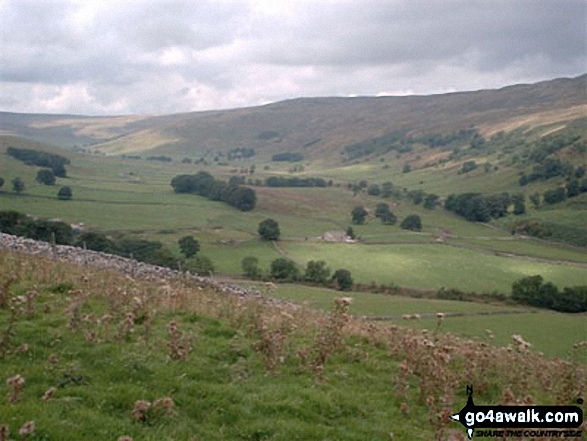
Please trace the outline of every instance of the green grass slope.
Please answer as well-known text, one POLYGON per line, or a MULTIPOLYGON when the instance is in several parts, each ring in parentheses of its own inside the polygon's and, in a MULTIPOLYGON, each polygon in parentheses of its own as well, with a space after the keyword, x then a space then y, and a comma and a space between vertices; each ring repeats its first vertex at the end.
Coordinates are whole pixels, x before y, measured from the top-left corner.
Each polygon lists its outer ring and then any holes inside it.
MULTIPOLYGON (((239 300, 236 296, 224 295, 214 288, 180 280, 151 283, 112 273, 67 265, 36 257, 1 252, 0 257, 0 372, 2 395, 0 402, 0 427, 15 439, 21 426, 34 427, 27 439, 92 440, 119 439, 124 436, 137 440, 223 439, 246 440, 355 440, 374 439, 415 440, 448 439, 463 435, 462 427, 446 418, 465 403, 465 385, 473 384, 479 401, 502 404, 505 394, 524 401, 529 394, 539 404, 574 404, 586 373, 580 345, 567 360, 544 358, 521 342, 504 349, 496 347, 486 338, 474 342, 435 331, 420 332, 401 327, 354 320, 348 314, 348 299, 340 299, 329 315, 285 304, 270 304, 259 299, 239 300)), ((515 332, 510 323, 504 326, 503 333, 515 332)))

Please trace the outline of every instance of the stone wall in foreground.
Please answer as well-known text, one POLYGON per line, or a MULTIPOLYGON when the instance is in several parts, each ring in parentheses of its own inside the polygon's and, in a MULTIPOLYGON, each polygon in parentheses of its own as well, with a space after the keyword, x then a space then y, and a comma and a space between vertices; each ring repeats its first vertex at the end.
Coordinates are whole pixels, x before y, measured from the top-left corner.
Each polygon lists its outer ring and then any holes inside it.
POLYGON ((132 277, 155 281, 161 281, 180 277, 192 279, 202 286, 212 287, 222 292, 235 294, 241 296, 255 295, 260 296, 259 292, 246 290, 238 285, 215 281, 208 277, 202 277, 185 272, 181 272, 167 268, 143 263, 135 260, 101 252, 93 251, 71 246, 59 245, 53 245, 48 243, 2 233, 0 233, 0 249, 45 257, 68 263, 82 266, 87 265, 96 268, 113 270, 132 277))

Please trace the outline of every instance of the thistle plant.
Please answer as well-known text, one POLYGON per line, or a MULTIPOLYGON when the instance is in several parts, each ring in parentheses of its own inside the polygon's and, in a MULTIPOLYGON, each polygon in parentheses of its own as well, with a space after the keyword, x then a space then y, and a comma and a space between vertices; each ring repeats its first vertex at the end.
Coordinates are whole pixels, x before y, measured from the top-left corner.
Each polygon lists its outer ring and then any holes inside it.
POLYGON ((335 298, 335 304, 334 309, 330 316, 327 324, 318 334, 316 340, 314 350, 314 358, 312 364, 312 369, 319 379, 323 379, 323 371, 327 359, 334 351, 340 347, 343 339, 343 330, 345 326, 350 320, 349 309, 352 302, 352 298, 348 297, 335 298))
POLYGON ((35 425, 34 421, 27 421, 19 430, 19 435, 21 436, 21 440, 23 441, 25 440, 31 435, 35 432, 35 425))
POLYGON ((192 344, 193 338, 192 336, 181 331, 178 324, 175 320, 173 320, 167 324, 169 343, 168 341, 169 353, 170 360, 177 360, 186 361, 188 356, 192 349, 192 344))
POLYGON ((6 381, 7 386, 11 388, 8 398, 9 403, 16 403, 19 399, 24 387, 25 383, 24 378, 20 375, 15 375, 15 376, 8 378, 6 381))

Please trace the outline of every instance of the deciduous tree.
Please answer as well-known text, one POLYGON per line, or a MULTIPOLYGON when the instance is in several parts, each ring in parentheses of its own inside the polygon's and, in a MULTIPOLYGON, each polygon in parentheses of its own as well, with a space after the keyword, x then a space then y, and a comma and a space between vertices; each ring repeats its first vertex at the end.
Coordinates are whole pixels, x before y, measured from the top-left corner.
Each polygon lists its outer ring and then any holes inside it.
POLYGON ((274 219, 269 218, 259 223, 258 232, 262 239, 275 241, 279 239, 280 235, 280 231, 278 223, 274 219))

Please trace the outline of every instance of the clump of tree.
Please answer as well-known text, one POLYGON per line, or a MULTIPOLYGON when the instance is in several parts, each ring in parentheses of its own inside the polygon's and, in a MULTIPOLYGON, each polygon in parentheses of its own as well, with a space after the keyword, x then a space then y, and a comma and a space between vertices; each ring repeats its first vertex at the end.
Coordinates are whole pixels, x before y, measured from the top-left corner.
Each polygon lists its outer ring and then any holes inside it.
POLYGON ((305 158, 304 157, 301 153, 295 152, 281 152, 283 153, 278 153, 273 155, 272 154, 271 161, 276 162, 297 162, 301 161, 305 158))
POLYGON ((168 162, 172 162, 172 158, 167 156, 161 155, 157 156, 150 156, 146 158, 146 160, 153 161, 168 162))
POLYGON ((30 216, 14 211, 0 211, 0 231, 4 233, 42 241, 51 242, 55 241, 56 244, 69 245, 73 244, 73 231, 69 224, 57 220, 37 219, 30 216))
POLYGON ((383 224, 390 225, 394 225, 397 221, 397 217, 393 213, 390 208, 389 204, 385 203, 379 203, 376 208, 375 213, 375 217, 380 219, 383 224))
POLYGON ((171 185, 176 193, 188 193, 195 194, 206 197, 211 200, 224 202, 242 211, 249 211, 255 208, 256 202, 256 194, 254 190, 248 187, 244 187, 239 185, 231 185, 217 180, 208 172, 201 171, 194 175, 178 175, 172 179, 171 185))
POLYGON ((72 199, 73 193, 71 187, 67 186, 64 186, 59 189, 57 196, 59 200, 68 200, 72 199))
POLYGON ((539 164, 550 158, 548 157, 554 154, 565 148, 577 145, 581 142, 582 130, 577 131, 575 127, 568 127, 557 132, 540 138, 534 143, 527 156, 529 161, 539 164))
POLYGON ((351 213, 352 219, 352 223, 358 225, 364 224, 368 213, 364 206, 360 205, 354 208, 351 213))
POLYGON ((188 236, 181 237, 178 241, 181 253, 188 259, 194 257, 200 250, 200 246, 199 241, 192 236, 188 236))
POLYGON ((4 185, 5 181, 4 178, 0 177, 0 188, 4 185))
POLYGON ((115 242, 114 254, 144 262, 149 264, 178 269, 178 260, 169 249, 164 246, 161 242, 142 239, 128 238, 123 238, 115 242))
POLYGON ((423 190, 412 190, 407 193, 408 198, 410 199, 412 203, 416 205, 420 205, 424 200, 424 198, 425 194, 423 190))
POLYGON ((308 262, 305 270, 304 277, 305 281, 316 284, 325 284, 330 277, 331 272, 325 261, 322 260, 314 261, 313 260, 308 262))
POLYGON ((561 291, 551 282, 544 282, 543 276, 537 275, 523 278, 513 283, 512 288, 512 298, 517 301, 523 303, 533 306, 550 309, 562 312, 573 313, 587 312, 587 286, 566 287, 561 291))
POLYGON ((259 267, 259 261, 256 257, 250 256, 246 256, 241 262, 241 267, 243 270, 245 276, 250 278, 255 279, 260 277, 262 272, 259 267))
POLYGON ((427 145, 431 148, 446 147, 456 145, 464 145, 469 142, 473 136, 477 133, 475 129, 460 129, 460 130, 446 134, 433 134, 417 139, 417 141, 427 145))
POLYGON ((31 149, 23 149, 11 147, 8 147, 6 153, 11 156, 23 162, 28 165, 33 165, 50 169, 56 177, 66 177, 66 172, 65 165, 70 165, 70 160, 64 156, 31 149))
POLYGON ((576 179, 572 179, 568 181, 565 187, 560 187, 553 189, 547 190, 544 194, 544 202, 549 204, 553 204, 564 201, 565 199, 574 197, 587 192, 587 178, 580 182, 576 179))
POLYGON ((392 182, 386 181, 388 182, 384 182, 381 186, 381 197, 385 198, 389 198, 394 195, 394 187, 392 182))
POLYGON ((514 206, 513 210, 513 214, 516 215, 520 215, 525 213, 526 211, 525 196, 522 194, 516 194, 511 197, 511 200, 514 206))
POLYGON ((24 183, 20 177, 16 177, 11 181, 12 185, 13 192, 17 194, 19 194, 23 192, 26 188, 26 187, 24 183))
POLYGON ((478 167, 478 165, 475 161, 471 160, 463 163, 461 170, 460 169, 459 174, 462 174, 467 173, 474 170, 478 167))
POLYGON ((557 187, 559 188, 550 189, 545 192, 543 196, 545 203, 549 204, 553 204, 558 203, 564 201, 567 197, 567 193, 563 187, 557 187))
POLYGON ((524 186, 532 182, 539 180, 547 180, 555 177, 566 176, 572 177, 573 173, 573 166, 560 160, 559 158, 546 158, 540 163, 533 166, 532 172, 528 175, 522 174, 519 180, 520 186, 524 186))
POLYGON ((339 290, 344 291, 348 291, 352 289, 353 285, 353 279, 350 271, 343 269, 337 269, 333 275, 332 280, 336 283, 339 290))
POLYGON ((256 153, 255 154, 255 150, 252 148, 244 147, 240 147, 230 150, 227 154, 227 158, 229 161, 234 160, 245 159, 254 157, 256 153))
POLYGON ((414 140, 405 136, 405 131, 394 131, 394 132, 375 138, 368 139, 363 141, 345 146, 342 152, 345 161, 352 161, 364 157, 374 155, 382 155, 394 151, 399 153, 403 153, 411 151, 414 140))
POLYGON ((197 256, 191 259, 184 263, 186 269, 193 273, 204 276, 210 276, 214 273, 215 269, 214 265, 211 259, 205 256, 197 256))
POLYGON ((482 222, 486 222, 494 218, 499 218, 505 216, 508 212, 508 208, 512 202, 512 198, 507 192, 496 195, 484 195, 477 193, 465 193, 457 195, 453 194, 449 195, 445 201, 444 208, 457 214, 471 221, 482 222))
POLYGON ((414 231, 420 231, 422 228, 422 224, 420 216, 416 214, 409 214, 402 222, 399 226, 403 229, 414 231))
POLYGON ((434 210, 438 201, 439 197, 438 195, 434 194, 427 194, 425 198, 424 199, 424 208, 431 210, 434 210))
POLYGON ((268 218, 259 223, 258 229, 258 233, 262 239, 271 241, 275 241, 279 240, 280 234, 280 229, 277 221, 273 220, 275 219, 268 218))
POLYGON ((293 281, 297 280, 299 274, 299 270, 294 262, 288 259, 284 258, 279 258, 272 261, 270 265, 270 276, 275 279, 281 281, 293 281))
POLYGON ((379 185, 375 184, 372 185, 368 187, 367 193, 372 196, 376 196, 376 197, 381 195, 382 191, 379 185))
POLYGON ((48 169, 42 169, 37 172, 36 178, 36 182, 51 186, 55 184, 56 180, 56 178, 52 170, 48 169))
POLYGON ((116 244, 114 240, 110 238, 103 234, 91 231, 84 231, 78 236, 76 241, 78 245, 85 249, 89 249, 94 251, 107 253, 112 254, 116 254, 116 244))
POLYGON ((269 187, 327 187, 327 181, 322 178, 317 178, 281 177, 273 176, 265 179, 265 185, 269 187))

